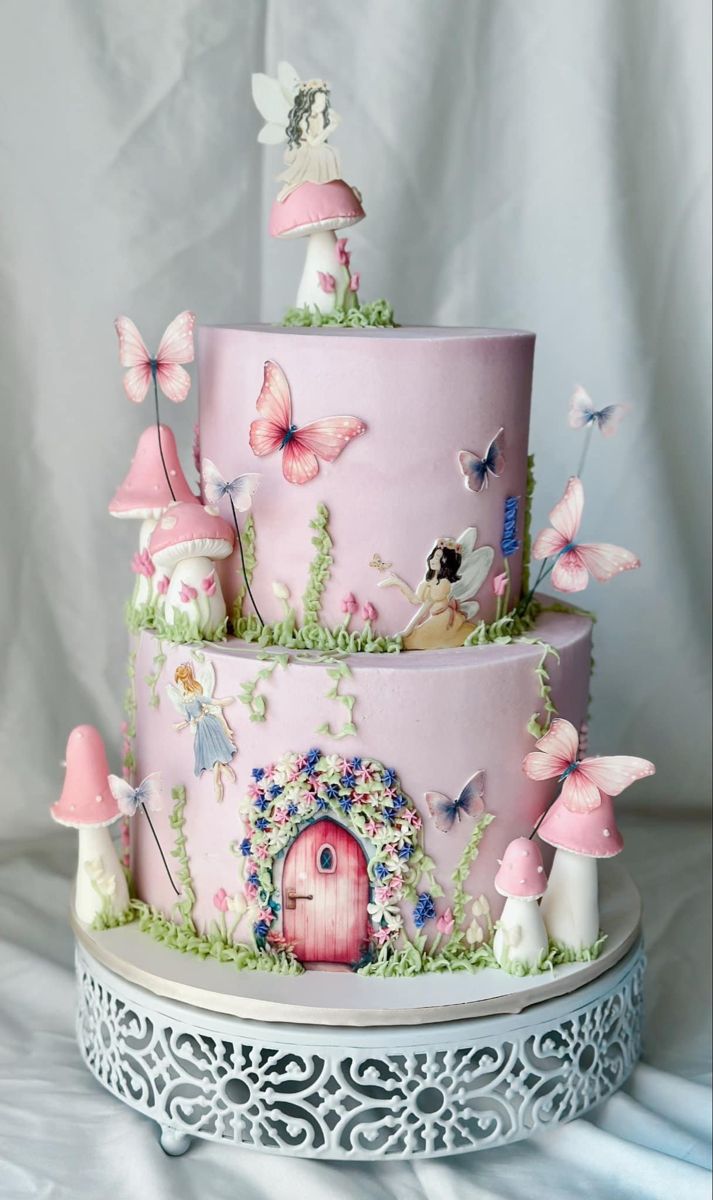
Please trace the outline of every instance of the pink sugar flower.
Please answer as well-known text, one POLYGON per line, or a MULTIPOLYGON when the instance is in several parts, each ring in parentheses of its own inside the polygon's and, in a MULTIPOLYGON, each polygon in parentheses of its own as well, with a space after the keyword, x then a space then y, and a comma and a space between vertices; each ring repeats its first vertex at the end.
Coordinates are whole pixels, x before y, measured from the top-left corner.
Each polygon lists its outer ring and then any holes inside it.
POLYGON ((359 272, 354 272, 351 276, 349 284, 349 290, 353 293, 357 293, 360 285, 360 276, 359 272))
POLYGON ((279 807, 274 810, 273 817, 274 824, 283 825, 289 820, 289 813, 285 807, 279 807))
POLYGON ((395 875, 391 880, 389 885, 392 896, 397 896, 402 891, 403 885, 403 880, 401 876, 395 875))
POLYGON ((507 573, 503 572, 493 578, 492 582, 492 586, 494 594, 499 597, 504 595, 507 587, 507 579, 508 581, 507 573))
POLYGON ((258 893, 258 889, 256 885, 252 883, 246 883, 244 889, 246 897, 250 901, 255 899, 258 893))
POLYGON ((170 578, 164 574, 159 580, 156 585, 156 589, 160 595, 164 595, 167 593, 170 583, 170 578))
POLYGON ((140 553, 135 553, 132 558, 131 563, 131 568, 134 573, 150 578, 154 575, 156 568, 148 550, 144 550, 140 553))
POLYGON ((391 856, 396 856, 398 853, 398 845, 394 842, 390 842, 385 844, 383 848, 384 853, 391 856))
POLYGON ((259 909, 257 916, 259 921, 264 922, 269 925, 274 919, 274 913, 272 909, 268 907, 259 909))
POLYGON ((380 927, 375 929, 373 934, 375 942, 380 946, 384 945, 391 937, 393 931, 384 927, 380 927))
POLYGON ((122 823, 120 831, 120 838, 122 846, 128 846, 130 843, 130 831, 128 823, 122 823))
POLYGON ((454 927, 454 918, 451 909, 447 908, 436 921, 436 927, 439 933, 449 936, 452 932, 454 927))
POLYGON ((342 612, 346 614, 355 614, 358 610, 358 602, 352 593, 348 593, 343 599, 341 603, 342 612))
POLYGON ((415 829, 420 829, 422 825, 422 820, 419 814, 410 809, 405 809, 403 812, 403 821, 408 825, 415 829))
POLYGON ((376 620, 378 616, 377 610, 371 602, 364 603, 362 610, 362 616, 365 621, 372 622, 376 620))
POLYGON ((179 597, 182 603, 187 603, 196 599, 198 594, 197 589, 189 585, 185 581, 181 581, 181 586, 179 594, 179 597))
POLYGON ((201 588, 208 597, 214 596, 216 592, 216 577, 214 572, 212 572, 201 580, 201 588))
POLYGON ((258 859, 264 860, 270 857, 270 852, 269 847, 264 843, 260 843, 255 848, 255 854, 258 859))
POLYGON ((365 832, 368 837, 374 837, 383 827, 381 824, 376 822, 373 818, 369 818, 364 827, 365 832))
POLYGON ((391 897, 391 890, 389 886, 385 886, 374 889, 374 898, 376 902, 382 904, 388 901, 391 897))
POLYGON ((336 252, 338 263, 343 266, 349 267, 351 257, 350 253, 346 250, 348 239, 346 238, 339 238, 336 242, 336 252))
POLYGON ((215 894, 213 898, 213 903, 216 909, 224 913, 228 910, 228 896, 224 888, 220 888, 215 894))
POLYGON ((317 273, 321 290, 327 294, 335 293, 336 289, 336 281, 334 276, 330 273, 319 271, 317 273))

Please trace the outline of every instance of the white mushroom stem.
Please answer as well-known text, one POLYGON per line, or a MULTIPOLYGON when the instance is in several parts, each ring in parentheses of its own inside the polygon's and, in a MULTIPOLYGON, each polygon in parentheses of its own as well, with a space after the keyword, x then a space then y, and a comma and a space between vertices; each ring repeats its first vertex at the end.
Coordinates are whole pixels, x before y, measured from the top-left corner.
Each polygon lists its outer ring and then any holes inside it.
POLYGON ((556 852, 545 895, 541 906, 542 914, 550 939, 577 953, 593 944, 599 936, 598 879, 598 866, 596 858, 577 854, 559 847, 556 852))
POLYGON ((105 909, 118 916, 125 911, 129 904, 129 895, 125 875, 118 858, 108 826, 81 826, 79 830, 78 864, 75 895, 75 909, 77 917, 83 922, 89 924, 105 909), (101 866, 101 879, 95 879, 97 863, 101 866))
POLYGON ((498 963, 507 970, 510 963, 521 963, 532 968, 537 967, 548 948, 548 937, 538 903, 533 899, 509 897, 506 901, 493 942, 493 950, 498 963))
POLYGON ((305 263, 297 295, 296 303, 297 307, 316 307, 324 314, 330 314, 337 308, 338 292, 327 293, 321 287, 318 273, 331 274, 338 281, 343 269, 337 261, 336 235, 333 230, 314 231, 308 236, 305 263))
POLYGON ((168 626, 175 626, 178 614, 184 614, 191 623, 196 625, 199 636, 212 637, 226 619, 226 607, 218 575, 213 561, 204 556, 181 560, 173 570, 165 599, 164 616, 168 626), (205 588, 206 580, 214 582, 214 589, 211 595, 205 588), (195 596, 188 593, 195 592, 195 596))

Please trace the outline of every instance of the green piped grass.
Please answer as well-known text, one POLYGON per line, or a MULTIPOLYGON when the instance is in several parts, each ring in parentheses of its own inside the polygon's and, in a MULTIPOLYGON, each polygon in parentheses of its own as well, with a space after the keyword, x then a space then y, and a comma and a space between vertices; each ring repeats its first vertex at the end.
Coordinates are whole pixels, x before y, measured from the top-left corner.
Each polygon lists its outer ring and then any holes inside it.
POLYGON ((151 906, 141 901, 135 901, 131 903, 136 912, 139 930, 147 934, 160 944, 204 960, 212 959, 221 963, 230 964, 239 971, 259 971, 295 975, 303 973, 304 969, 299 961, 283 950, 274 950, 269 947, 257 950, 247 945, 227 942, 216 935, 210 936, 198 933, 192 925, 179 925, 151 906))
POLYGON ((93 930, 100 931, 121 927, 136 921, 138 916, 134 902, 130 902, 129 906, 120 914, 116 914, 112 912, 109 906, 103 907, 102 911, 96 916, 92 922, 91 927, 93 930))
POLYGON ((361 630, 346 630, 342 624, 331 628, 320 624, 298 625, 293 609, 283 620, 261 626, 256 616, 238 617, 233 623, 233 633, 238 638, 261 648, 280 647, 292 650, 314 650, 326 653, 354 654, 359 653, 399 653, 402 649, 402 640, 400 636, 393 637, 376 635, 368 621, 361 630))
POLYGON ((384 299, 377 300, 340 309, 328 314, 321 313, 319 309, 306 306, 300 308, 294 307, 287 310, 281 323, 287 327, 331 327, 354 328, 392 328, 397 327, 394 317, 394 310, 392 305, 384 299))

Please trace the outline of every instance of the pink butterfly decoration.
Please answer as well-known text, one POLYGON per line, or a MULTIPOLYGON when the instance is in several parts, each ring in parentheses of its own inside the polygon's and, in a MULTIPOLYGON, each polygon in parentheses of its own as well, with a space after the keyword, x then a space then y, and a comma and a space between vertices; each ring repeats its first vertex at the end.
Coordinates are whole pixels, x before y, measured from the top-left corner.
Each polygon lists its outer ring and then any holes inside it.
POLYGON ((254 455, 262 457, 279 450, 283 453, 282 463, 283 475, 288 482, 300 485, 308 482, 318 474, 320 457, 324 462, 334 462, 352 439, 364 433, 367 427, 364 422, 354 416, 334 416, 313 422, 301 428, 292 423, 292 403, 289 385, 282 369, 274 362, 268 360, 265 364, 263 385, 257 401, 257 410, 260 415, 250 426, 249 443, 254 455))
POLYGON ((183 311, 169 324, 162 337, 156 355, 152 358, 135 324, 126 315, 116 318, 115 325, 119 341, 119 356, 121 365, 127 369, 123 382, 127 396, 133 403, 140 403, 144 400, 154 375, 163 394, 174 403, 179 403, 186 399, 191 383, 190 377, 181 364, 192 362, 194 358, 193 331, 196 316, 192 312, 183 311))
POLYGON ((594 810, 601 805, 603 793, 609 796, 617 796, 626 788, 640 779, 655 774, 655 767, 650 761, 636 757, 624 756, 578 758, 579 733, 570 722, 556 717, 545 735, 536 742, 534 751, 528 754, 523 761, 523 770, 530 779, 540 781, 556 778, 562 782, 561 800, 571 812, 584 813, 594 810))
POLYGON ((582 517, 584 498, 582 483, 578 477, 571 476, 563 497, 553 509, 549 515, 552 528, 541 531, 536 538, 532 551, 532 559, 539 560, 553 556, 558 556, 552 572, 552 583, 558 590, 569 593, 583 590, 588 585, 590 572, 600 583, 606 581, 622 571, 638 568, 641 562, 633 553, 619 546, 604 543, 584 544, 575 544, 582 517))

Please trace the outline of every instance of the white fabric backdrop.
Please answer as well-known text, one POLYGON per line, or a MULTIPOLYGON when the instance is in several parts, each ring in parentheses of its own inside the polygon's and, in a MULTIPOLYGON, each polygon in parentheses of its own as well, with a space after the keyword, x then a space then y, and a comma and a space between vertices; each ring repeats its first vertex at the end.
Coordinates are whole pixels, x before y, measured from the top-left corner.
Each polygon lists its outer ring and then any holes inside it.
MULTIPOLYGON (((206 324, 277 318, 295 292, 302 250, 269 242, 265 226, 280 154, 258 147, 248 77, 285 57, 307 74, 328 76, 344 123, 337 137, 347 176, 362 188, 370 217, 351 238, 367 295, 392 298, 401 322, 514 326, 538 330, 532 444, 537 456, 536 520, 542 520, 580 450, 563 417, 573 382, 583 381, 599 404, 625 401, 633 406, 615 442, 595 444, 588 468, 587 537, 620 541, 641 553, 644 569, 582 596, 598 613, 592 737, 597 750, 638 752, 657 759, 658 776, 632 790, 628 808, 705 811, 709 803, 709 621, 710 5, 704 0, 367 0, 351 6, 320 0, 0 0, 0 324, 4 570, 0 575, 5 702, 0 720, 7 910, 3 1075, 3 1123, 11 1112, 18 1128, 5 1160, 23 1173, 2 1196, 79 1195, 67 1182, 38 1185, 33 1162, 47 1126, 29 1118, 42 1070, 17 1055, 25 1037, 47 1061, 55 1087, 75 1095, 80 1125, 114 1115, 117 1130, 134 1129, 131 1118, 93 1093, 72 1050, 65 942, 50 917, 66 890, 46 869, 47 857, 69 871, 71 838, 48 828, 46 810, 60 783, 65 733, 80 720, 96 722, 116 755, 126 662, 122 609, 135 530, 109 520, 105 507, 150 413, 128 407, 121 388, 112 318, 128 311, 153 345, 170 316, 190 306, 206 324), (27 870, 17 868, 18 839, 46 837, 27 870), (18 1106, 8 1084, 21 1075, 27 1085, 18 1106), (40 969, 37 954, 51 947, 50 965, 40 969)), ((657 967, 661 1001, 654 1062, 695 1079, 704 1075, 705 1008, 680 981, 701 973, 686 944, 689 920, 704 930, 699 879, 709 858, 698 827, 673 876, 682 897, 665 906, 657 967)), ((508 1182, 496 1160, 472 1191, 462 1166, 418 1168, 424 1195, 535 1195, 526 1180, 536 1161, 524 1146, 507 1159, 515 1172, 508 1182)), ((668 877, 669 835, 659 825, 645 857, 632 846, 629 860, 654 873, 652 890, 668 877)), ((647 1182, 588 1195, 695 1195, 685 1176, 666 1193, 647 1159, 647 1182)), ((188 464, 196 395, 170 416, 188 464)), ((164 1195, 178 1175, 153 1157, 143 1194, 164 1195)), ((376 1194, 387 1173, 352 1174, 354 1195, 376 1194)), ((563 1162, 581 1157, 576 1127, 565 1135, 563 1162)), ((634 1179, 644 1159, 623 1154, 620 1168, 634 1179)), ((419 1194, 417 1186, 394 1174, 394 1194, 419 1194)), ((553 1141, 540 1144, 537 1171, 556 1154, 553 1141)), ((62 1123, 70 1162, 80 1144, 62 1123)), ((670 1076, 661 1091, 683 1112, 670 1076)), ((663 1148, 655 1120, 642 1137, 663 1148)), ((59 1158, 42 1179, 65 1179, 59 1158)), ((610 1119, 624 1138, 620 1099, 610 1119)))

